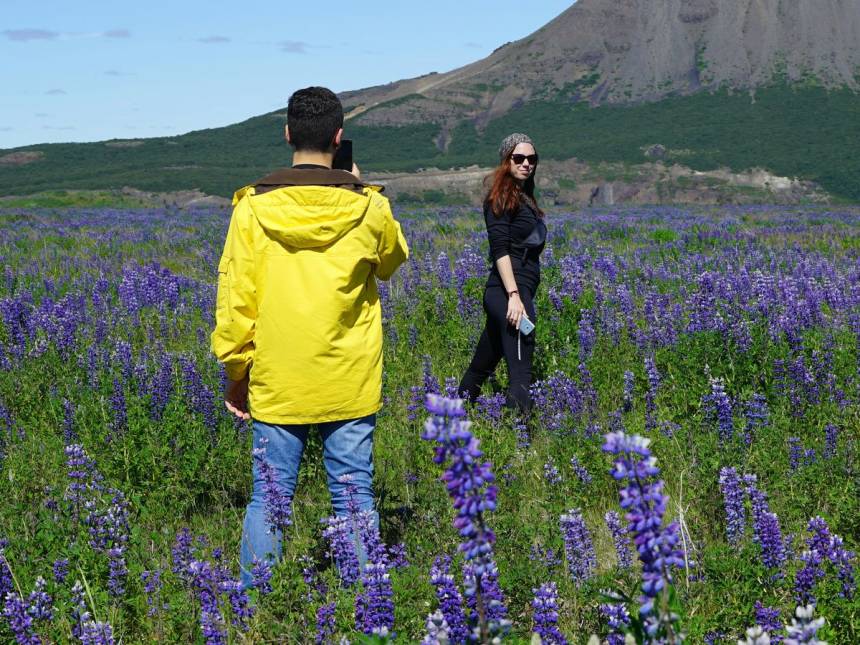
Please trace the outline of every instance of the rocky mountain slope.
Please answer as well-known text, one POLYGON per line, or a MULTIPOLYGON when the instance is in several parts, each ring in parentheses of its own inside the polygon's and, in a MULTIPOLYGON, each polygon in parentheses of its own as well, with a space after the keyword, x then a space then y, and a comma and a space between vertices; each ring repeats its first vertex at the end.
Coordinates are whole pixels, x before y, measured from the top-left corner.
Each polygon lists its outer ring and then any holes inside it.
POLYGON ((471 117, 479 126, 524 102, 563 94, 568 100, 602 104, 626 104, 720 88, 748 89, 780 80, 792 83, 814 83, 829 87, 860 88, 860 1, 852 0, 581 0, 532 35, 500 47, 489 57, 450 72, 425 76, 341 95, 352 119, 364 125, 406 125, 430 120, 443 123, 471 117))

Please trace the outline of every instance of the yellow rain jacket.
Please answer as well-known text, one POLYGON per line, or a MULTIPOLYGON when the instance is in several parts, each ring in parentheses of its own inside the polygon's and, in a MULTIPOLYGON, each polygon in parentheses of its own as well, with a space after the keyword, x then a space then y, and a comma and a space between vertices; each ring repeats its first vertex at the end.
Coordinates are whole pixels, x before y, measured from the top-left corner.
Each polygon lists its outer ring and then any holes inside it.
POLYGON ((218 273, 216 325, 211 337, 212 350, 232 380, 240 380, 250 373, 249 402, 251 417, 270 424, 304 424, 358 418, 377 412, 381 406, 382 346, 381 307, 375 279, 387 280, 408 256, 407 244, 385 198, 376 187, 365 185, 345 171, 322 169, 284 169, 236 192, 233 201, 234 208, 218 273))

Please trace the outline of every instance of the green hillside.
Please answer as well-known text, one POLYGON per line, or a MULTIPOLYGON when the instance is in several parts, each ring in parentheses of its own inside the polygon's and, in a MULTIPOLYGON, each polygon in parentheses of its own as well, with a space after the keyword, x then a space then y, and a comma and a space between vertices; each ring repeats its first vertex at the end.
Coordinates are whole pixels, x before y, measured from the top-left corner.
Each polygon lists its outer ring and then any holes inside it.
MULTIPOLYGON (((860 201, 860 96, 848 90, 828 91, 819 87, 792 88, 780 86, 757 90, 753 101, 748 93, 704 93, 633 106, 592 108, 561 99, 528 103, 490 123, 481 134, 466 120, 457 127, 446 155, 438 151, 432 140, 440 128, 432 123, 402 127, 370 127, 350 122, 347 133, 355 140, 356 157, 363 170, 411 170, 428 166, 447 167, 494 163, 498 140, 515 129, 529 132, 544 157, 636 163, 644 162, 643 147, 660 143, 669 150, 667 159, 701 170, 725 166, 737 171, 761 166, 778 175, 799 177, 819 182, 825 190, 850 201, 860 201)), ((224 196, 275 167, 289 164, 290 152, 283 140, 283 113, 271 113, 228 127, 198 131, 177 137, 148 139, 132 147, 118 147, 105 143, 36 145, 16 150, 40 150, 45 158, 23 166, 0 165, 0 195, 25 194, 54 189, 101 189, 128 186, 153 191, 193 189, 224 196)))

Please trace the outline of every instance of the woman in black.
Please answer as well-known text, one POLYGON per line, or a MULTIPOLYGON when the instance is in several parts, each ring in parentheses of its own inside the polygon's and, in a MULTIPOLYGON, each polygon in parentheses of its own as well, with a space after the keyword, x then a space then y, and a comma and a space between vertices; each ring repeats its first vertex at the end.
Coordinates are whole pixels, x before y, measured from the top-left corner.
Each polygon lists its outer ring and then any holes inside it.
POLYGON ((484 201, 484 216, 489 240, 491 269, 484 293, 483 303, 487 318, 485 326, 470 364, 457 388, 462 396, 474 400, 480 393, 482 385, 493 372, 503 356, 508 366, 509 382, 507 405, 528 413, 531 407, 532 362, 535 343, 535 333, 525 334, 519 330, 523 316, 536 324, 534 296, 540 281, 540 256, 546 240, 546 228, 541 210, 534 199, 535 174, 538 158, 533 142, 525 134, 515 133, 505 138, 499 147, 500 164, 492 176, 492 181, 484 201))

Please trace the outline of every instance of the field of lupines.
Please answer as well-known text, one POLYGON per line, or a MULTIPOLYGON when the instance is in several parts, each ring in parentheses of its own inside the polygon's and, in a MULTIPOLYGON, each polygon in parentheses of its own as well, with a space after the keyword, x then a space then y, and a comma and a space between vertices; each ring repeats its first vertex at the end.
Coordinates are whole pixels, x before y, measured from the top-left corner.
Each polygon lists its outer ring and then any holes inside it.
POLYGON ((592 634, 615 645, 631 634, 638 642, 755 643, 778 642, 860 642, 860 613, 854 573, 860 536, 860 212, 763 208, 593 210, 549 215, 550 239, 538 301, 535 415, 524 421, 503 410, 504 368, 474 407, 450 399, 483 324, 480 300, 487 267, 482 217, 472 208, 397 213, 411 246, 412 258, 382 290, 386 329, 384 407, 378 418, 375 461, 381 532, 375 533, 360 514, 336 521, 330 510, 318 438, 311 441, 293 501, 270 485, 271 522, 286 535, 284 558, 272 568, 258 562, 253 590, 238 586, 238 548, 245 503, 250 495, 252 454, 249 427, 228 417, 221 402, 222 373, 207 348, 214 315, 215 275, 229 213, 100 210, 10 211, 0 213, 0 608, 0 642, 319 642, 506 642, 585 643, 592 634), (347 532, 351 525, 367 546, 369 565, 360 571, 347 532))

